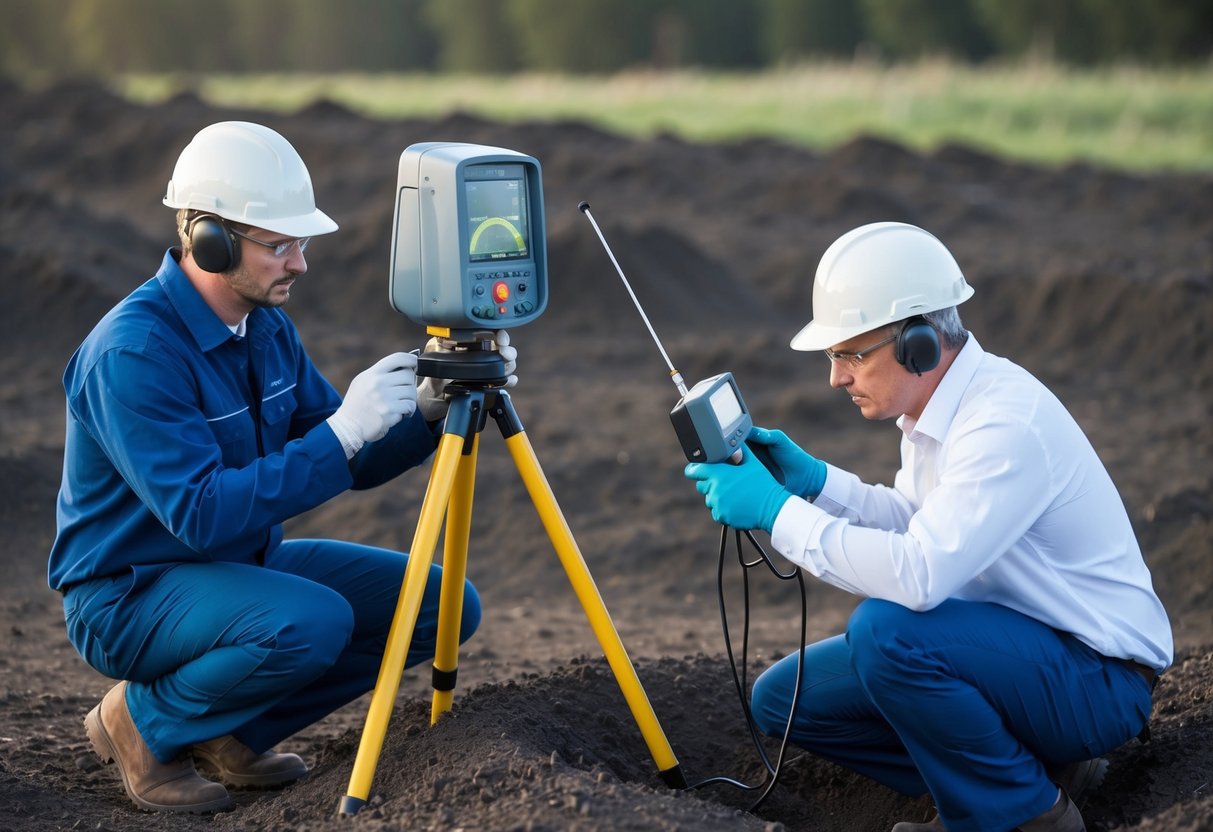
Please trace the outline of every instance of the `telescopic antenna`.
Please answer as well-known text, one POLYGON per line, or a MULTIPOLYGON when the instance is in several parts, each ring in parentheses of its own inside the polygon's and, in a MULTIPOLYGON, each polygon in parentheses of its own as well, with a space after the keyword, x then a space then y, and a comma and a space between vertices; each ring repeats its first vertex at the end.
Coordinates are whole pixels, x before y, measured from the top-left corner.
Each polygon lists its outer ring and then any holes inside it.
POLYGON ((670 376, 681 396, 685 397, 689 393, 681 374, 674 366, 643 309, 623 271, 593 216, 588 202, 583 201, 579 203, 578 208, 589 220, 615 268, 635 306, 645 324, 670 371, 670 376))

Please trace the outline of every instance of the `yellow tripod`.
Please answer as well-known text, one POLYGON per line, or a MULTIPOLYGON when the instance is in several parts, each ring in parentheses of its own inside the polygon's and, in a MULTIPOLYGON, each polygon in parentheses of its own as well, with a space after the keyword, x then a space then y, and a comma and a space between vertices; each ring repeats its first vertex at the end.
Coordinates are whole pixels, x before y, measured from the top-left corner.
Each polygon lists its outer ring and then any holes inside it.
MULTIPOLYGON (((341 815, 355 815, 366 803, 402 675, 444 514, 446 523, 437 638, 433 670, 432 724, 451 707, 455 682, 475 472, 479 438, 490 414, 496 421, 520 475, 618 683, 664 782, 672 788, 686 788, 686 781, 550 487, 507 393, 492 382, 473 380, 448 384, 451 400, 443 434, 438 445, 392 624, 346 795, 338 806, 341 815)), ((500 357, 476 356, 474 365, 502 367, 500 357)), ((419 375, 450 377, 450 367, 425 373, 419 365, 419 375)), ((497 370, 476 370, 471 375, 501 375, 497 370)))

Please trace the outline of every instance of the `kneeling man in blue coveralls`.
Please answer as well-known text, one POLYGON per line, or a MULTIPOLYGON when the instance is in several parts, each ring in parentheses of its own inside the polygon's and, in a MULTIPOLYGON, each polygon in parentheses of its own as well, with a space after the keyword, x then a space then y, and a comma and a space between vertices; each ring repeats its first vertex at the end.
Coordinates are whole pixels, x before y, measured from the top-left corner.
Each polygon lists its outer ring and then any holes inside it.
MULTIPOLYGON (((315 205, 311 178, 299 154, 280 134, 257 124, 224 121, 201 130, 179 156, 163 203, 176 210, 181 247, 168 250, 158 272, 106 315, 74 354, 64 375, 67 415, 64 473, 57 508, 58 533, 49 560, 49 585, 63 594, 68 637, 88 665, 120 681, 84 719, 89 740, 103 760, 116 762, 128 797, 146 811, 210 812, 233 805, 226 787, 277 788, 305 776, 308 768, 298 755, 272 752, 274 745, 374 687, 407 562, 406 554, 337 540, 283 540, 282 523, 348 490, 374 487, 425 461, 436 448, 446 410, 442 380, 415 378, 416 355, 390 354, 353 379, 344 398, 319 374, 282 307, 307 268, 304 256, 309 239, 338 229, 315 205)), ((432 567, 407 661, 410 665, 433 658, 441 568, 432 567)), ((479 596, 468 584, 462 609, 461 640, 472 635, 480 620, 479 596)), ((497 333, 497 347, 513 373, 516 353, 504 331, 497 333)))
MULTIPOLYGON (((813 319, 790 343, 795 350, 824 350, 831 362, 830 386, 845 392, 866 419, 898 419, 902 465, 891 486, 871 485, 808 454, 782 432, 754 428, 750 439, 767 446, 784 475, 782 485, 748 450, 742 464, 690 464, 686 470, 717 520, 738 529, 766 529, 780 554, 824 581, 863 597, 844 634, 803 647, 805 668, 791 736, 796 744, 908 795, 932 794, 939 815, 928 822, 898 822, 893 831, 1081 832, 1086 828, 1076 803, 1104 774, 1104 755, 1144 731, 1151 709, 1153 683, 1173 659, 1171 629, 1116 488, 1086 437, 1059 400, 1023 368, 987 352, 963 327, 956 307, 974 294, 950 252, 929 232, 902 223, 877 223, 855 229, 834 242, 821 259, 813 288, 813 319)), ((765 733, 782 736, 795 692, 798 654, 792 653, 755 680, 752 712, 765 733)))

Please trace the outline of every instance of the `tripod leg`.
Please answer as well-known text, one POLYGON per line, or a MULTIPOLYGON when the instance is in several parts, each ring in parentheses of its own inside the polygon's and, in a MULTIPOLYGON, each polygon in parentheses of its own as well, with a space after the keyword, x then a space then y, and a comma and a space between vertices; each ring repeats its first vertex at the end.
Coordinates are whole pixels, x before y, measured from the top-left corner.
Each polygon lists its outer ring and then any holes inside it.
MULTIPOLYGON (((518 431, 506 436, 506 444, 528 492, 612 670, 663 780, 672 788, 686 788, 687 784, 671 747, 661 727, 573 536, 558 505, 526 435, 514 414, 509 413, 513 418, 497 416, 504 435, 514 428, 518 431)), ((506 411, 513 411, 507 397, 503 397, 506 411)))
POLYGON ((366 803, 391 714, 420 607, 441 524, 449 502, 464 441, 462 436, 451 433, 443 435, 437 450, 397 604, 361 738, 348 790, 339 807, 340 815, 354 815, 366 803))
POLYGON ((448 507, 444 543, 443 566, 436 648, 433 663, 433 695, 431 713, 431 724, 436 723, 440 716, 451 709, 456 681, 460 628, 461 624, 477 455, 480 436, 477 432, 470 445, 470 451, 460 458, 448 507))

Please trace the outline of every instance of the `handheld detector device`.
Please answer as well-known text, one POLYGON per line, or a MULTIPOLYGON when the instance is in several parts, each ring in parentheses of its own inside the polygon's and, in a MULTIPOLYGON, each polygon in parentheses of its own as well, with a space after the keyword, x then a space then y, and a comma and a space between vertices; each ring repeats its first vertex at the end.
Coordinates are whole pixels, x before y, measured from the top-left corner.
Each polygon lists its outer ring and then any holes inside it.
POLYGON ((453 337, 472 332, 512 328, 535 320, 544 310, 548 301, 546 240, 541 170, 537 159, 505 148, 450 142, 426 142, 407 146, 399 160, 389 278, 389 299, 393 309, 430 328, 449 329, 453 337))
MULTIPOLYGON (((741 463, 743 442, 782 486, 786 477, 766 445, 747 441, 753 422, 732 373, 725 372, 705 379, 687 389, 679 372, 672 364, 601 231, 590 213, 588 203, 583 201, 578 207, 589 219, 670 370, 670 375, 682 396, 669 415, 688 461, 711 463, 741 463)), ((724 777, 713 777, 690 786, 693 790, 712 783, 726 783, 747 790, 762 789, 762 794, 747 810, 752 812, 767 799, 779 779, 801 695, 801 683, 804 675, 805 651, 800 649, 793 697, 777 762, 772 766, 764 750, 744 692, 745 655, 743 651, 743 674, 738 676, 727 623, 722 575, 728 527, 722 526, 719 552, 718 589, 721 618, 730 665, 743 712, 757 751, 768 775, 764 784, 749 785, 724 777)), ((780 572, 749 531, 744 533, 761 554, 760 560, 748 562, 741 555, 741 531, 736 531, 737 551, 744 571, 763 562, 781 580, 797 579, 800 588, 801 610, 800 644, 805 644, 807 629, 807 599, 802 571, 796 567, 786 575, 780 572)), ((749 629, 749 581, 745 583, 746 601, 746 633, 749 629)))
MULTIPOLYGON (((670 375, 681 396, 669 415, 686 458, 692 462, 715 463, 728 461, 740 464, 742 457, 742 447, 753 425, 750 413, 744 402, 737 384, 731 373, 725 372, 700 381, 688 390, 680 372, 674 367, 593 216, 588 202, 582 201, 578 208, 589 220, 670 370, 670 375)), ((784 484, 784 475, 764 445, 748 443, 750 450, 771 472, 778 482, 784 484)))
POLYGON ((742 399, 736 382, 731 373, 726 372, 703 380, 691 387, 675 406, 670 414, 674 429, 687 459, 694 462, 719 462, 732 458, 737 453, 753 425, 751 417, 742 399))

